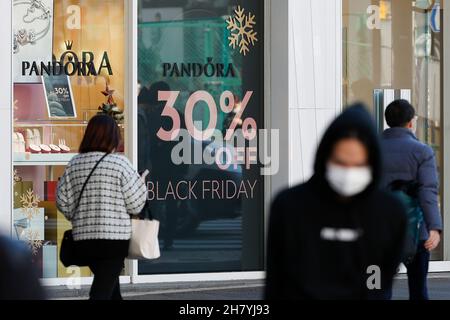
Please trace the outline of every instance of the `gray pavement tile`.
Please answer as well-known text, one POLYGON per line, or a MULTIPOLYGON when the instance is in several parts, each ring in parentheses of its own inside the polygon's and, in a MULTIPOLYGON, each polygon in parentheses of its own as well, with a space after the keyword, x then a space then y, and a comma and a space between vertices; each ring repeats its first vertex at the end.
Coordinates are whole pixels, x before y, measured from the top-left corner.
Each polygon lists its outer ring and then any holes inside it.
MULTIPOLYGON (((238 281, 216 282, 173 283, 147 284, 131 285, 133 284, 122 285, 122 291, 123 295, 126 300, 259 300, 263 298, 264 283, 261 279, 257 281, 238 281)), ((429 284, 430 298, 436 300, 450 300, 450 277, 446 274, 440 275, 430 275, 429 284)), ((47 288, 48 294, 50 299, 64 300, 65 299, 86 299, 88 295, 89 287, 84 287, 80 290, 69 290, 64 287, 47 288)), ((404 276, 400 276, 394 283, 393 300, 408 300, 408 295, 407 281, 404 276)))

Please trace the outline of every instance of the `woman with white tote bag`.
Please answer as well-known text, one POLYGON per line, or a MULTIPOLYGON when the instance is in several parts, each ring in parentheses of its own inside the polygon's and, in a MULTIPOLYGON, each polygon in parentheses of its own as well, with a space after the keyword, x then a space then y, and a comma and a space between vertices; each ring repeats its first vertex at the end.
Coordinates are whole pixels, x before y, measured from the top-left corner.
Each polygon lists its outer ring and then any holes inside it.
POLYGON ((89 122, 79 149, 79 154, 70 161, 58 183, 57 196, 57 207, 72 224, 71 237, 68 236, 61 246, 61 262, 69 265, 88 266, 94 274, 94 278, 90 293, 90 300, 121 300, 119 277, 123 269, 125 258, 129 255, 129 250, 132 227, 130 215, 139 215, 145 206, 147 199, 147 187, 128 159, 121 154, 116 152, 121 143, 122 139, 118 125, 112 117, 105 115, 96 115, 89 122), (68 256, 74 259, 68 259, 67 253, 73 253, 68 256))
MULTIPOLYGON (((148 199, 139 217, 132 217, 132 229, 130 242, 128 259, 148 260, 160 258, 160 250, 158 238, 159 228, 160 222, 152 218, 148 199)), ((145 180, 150 171, 146 170, 142 175, 142 179, 145 180)))

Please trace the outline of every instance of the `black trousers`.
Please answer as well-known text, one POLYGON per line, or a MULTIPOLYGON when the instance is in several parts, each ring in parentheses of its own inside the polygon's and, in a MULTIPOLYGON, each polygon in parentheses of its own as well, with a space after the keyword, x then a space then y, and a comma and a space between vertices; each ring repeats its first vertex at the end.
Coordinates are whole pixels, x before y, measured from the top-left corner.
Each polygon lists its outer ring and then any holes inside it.
MULTIPOLYGON (((427 284, 428 269, 430 257, 430 252, 424 248, 425 241, 420 241, 418 245, 418 249, 416 254, 412 262, 406 266, 407 270, 408 279, 409 295, 409 300, 429 300, 427 284)), ((385 300, 392 300, 392 288, 389 288, 384 291, 384 296, 385 300)))
POLYGON ((420 241, 419 244, 418 250, 413 260, 407 267, 408 282, 409 290, 410 300, 429 300, 428 290, 427 285, 427 279, 430 256, 430 252, 424 248, 425 241, 420 241))
POLYGON ((94 279, 90 292, 90 300, 122 300, 120 288, 119 278, 124 266, 124 260, 128 253, 129 241, 119 240, 87 240, 77 242, 77 248, 78 254, 82 255, 88 266, 94 275, 94 279))
POLYGON ((119 278, 124 265, 124 258, 120 259, 101 260, 93 261, 88 265, 94 275, 93 283, 91 287, 90 294, 90 300, 122 300, 120 289, 120 285, 119 278))

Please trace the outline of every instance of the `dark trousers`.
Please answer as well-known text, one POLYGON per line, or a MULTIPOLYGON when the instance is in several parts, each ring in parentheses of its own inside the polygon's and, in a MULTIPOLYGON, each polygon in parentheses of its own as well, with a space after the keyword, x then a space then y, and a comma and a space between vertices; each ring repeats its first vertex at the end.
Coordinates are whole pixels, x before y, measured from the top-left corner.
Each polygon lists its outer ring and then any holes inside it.
POLYGON ((89 264, 89 267, 94 275, 94 279, 91 287, 90 294, 90 300, 122 300, 120 289, 119 277, 124 265, 124 259, 112 259, 110 260, 100 260, 94 261, 89 264))
POLYGON ((428 290, 427 285, 427 281, 428 269, 430 257, 430 252, 424 248, 425 241, 421 241, 417 252, 412 262, 406 266, 407 268, 408 281, 410 300, 429 300, 428 290))
MULTIPOLYGON (((406 266, 407 270, 409 292, 409 296, 410 300, 429 300, 427 284, 428 267, 430 258, 430 252, 424 248, 425 241, 420 241, 419 243, 417 252, 412 262, 406 266)), ((384 295, 386 300, 392 300, 392 288, 386 289, 384 295)))
POLYGON ((82 257, 83 256, 89 267, 94 275, 94 279, 90 292, 90 300, 122 300, 120 289, 119 277, 124 266, 124 259, 128 254, 129 240, 85 240, 77 242, 77 249, 82 257))

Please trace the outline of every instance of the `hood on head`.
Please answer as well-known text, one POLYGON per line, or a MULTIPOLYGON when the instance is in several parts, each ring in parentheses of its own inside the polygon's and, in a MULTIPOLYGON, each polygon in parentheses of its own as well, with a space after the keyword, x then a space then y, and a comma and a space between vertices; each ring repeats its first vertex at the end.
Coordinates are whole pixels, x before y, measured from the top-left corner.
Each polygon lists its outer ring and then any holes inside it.
POLYGON ((317 151, 314 169, 314 176, 319 179, 325 181, 325 176, 327 164, 331 156, 333 149, 337 142, 343 139, 351 137, 355 137, 361 141, 367 148, 369 157, 369 164, 372 168, 373 180, 369 188, 375 187, 379 183, 381 172, 381 154, 379 141, 374 121, 372 117, 363 104, 359 103, 351 106, 343 112, 340 116, 336 118, 326 131, 322 139, 317 151))

